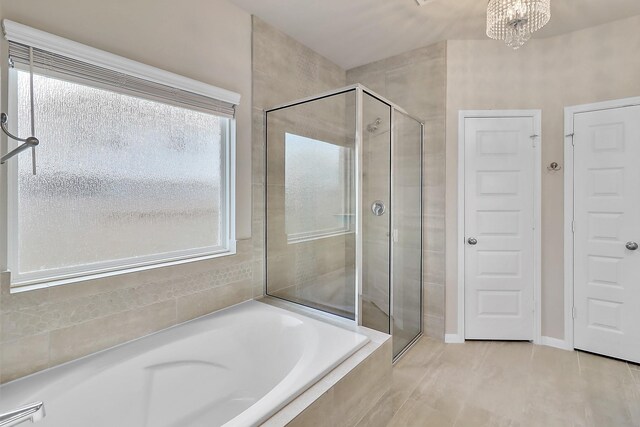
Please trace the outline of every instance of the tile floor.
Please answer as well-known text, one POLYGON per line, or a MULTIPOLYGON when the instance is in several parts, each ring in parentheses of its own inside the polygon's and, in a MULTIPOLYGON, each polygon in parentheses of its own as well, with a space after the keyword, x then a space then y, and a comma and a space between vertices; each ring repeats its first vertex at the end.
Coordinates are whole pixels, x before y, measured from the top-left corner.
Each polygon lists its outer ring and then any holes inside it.
POLYGON ((640 366, 580 352, 571 352, 527 343, 509 342, 468 342, 464 344, 446 344, 424 337, 394 366, 392 393, 394 416, 389 426, 459 426, 464 427, 487 426, 580 426, 611 427, 640 426, 640 366))

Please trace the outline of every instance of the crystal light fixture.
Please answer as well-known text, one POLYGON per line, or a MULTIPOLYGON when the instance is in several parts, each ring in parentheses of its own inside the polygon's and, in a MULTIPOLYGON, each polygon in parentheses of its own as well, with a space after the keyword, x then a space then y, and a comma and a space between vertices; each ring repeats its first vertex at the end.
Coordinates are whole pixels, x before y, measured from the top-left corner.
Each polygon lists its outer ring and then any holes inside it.
POLYGON ((506 44, 514 49, 518 49, 522 46, 531 38, 531 34, 540 29, 550 21, 550 0, 489 0, 487 12, 487 36, 493 39, 500 40, 504 40, 506 44))

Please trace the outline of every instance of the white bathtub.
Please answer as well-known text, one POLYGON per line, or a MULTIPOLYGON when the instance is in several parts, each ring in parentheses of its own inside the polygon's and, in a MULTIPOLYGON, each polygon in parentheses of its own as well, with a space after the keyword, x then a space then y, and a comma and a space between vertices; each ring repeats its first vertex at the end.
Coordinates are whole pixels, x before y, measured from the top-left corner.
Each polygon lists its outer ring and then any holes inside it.
POLYGON ((44 401, 47 416, 36 426, 47 427, 173 427, 253 426, 259 425, 369 341, 364 335, 257 301, 249 301, 238 305, 97 354, 0 386, 0 413, 36 401, 44 401))

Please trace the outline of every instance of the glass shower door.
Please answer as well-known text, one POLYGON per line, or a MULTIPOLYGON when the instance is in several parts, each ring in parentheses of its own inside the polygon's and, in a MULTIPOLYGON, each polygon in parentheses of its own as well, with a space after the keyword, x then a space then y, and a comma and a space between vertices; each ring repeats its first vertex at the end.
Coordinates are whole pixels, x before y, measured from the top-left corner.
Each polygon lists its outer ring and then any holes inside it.
POLYGON ((394 358, 399 354, 421 333, 422 315, 422 225, 422 205, 421 201, 422 181, 422 124, 402 112, 394 110, 393 125, 394 136, 392 146, 392 204, 393 208, 392 233, 393 311, 392 333, 393 337, 393 354, 394 358))
POLYGON ((266 158, 266 294, 355 320, 355 175, 355 89, 344 92, 298 103, 290 106, 267 111, 266 117, 267 135, 266 158))
POLYGON ((391 179, 390 171, 391 159, 391 106, 364 92, 362 111, 363 116, 362 143, 362 275, 361 311, 362 325, 387 333, 391 333, 390 326, 390 237, 391 179))

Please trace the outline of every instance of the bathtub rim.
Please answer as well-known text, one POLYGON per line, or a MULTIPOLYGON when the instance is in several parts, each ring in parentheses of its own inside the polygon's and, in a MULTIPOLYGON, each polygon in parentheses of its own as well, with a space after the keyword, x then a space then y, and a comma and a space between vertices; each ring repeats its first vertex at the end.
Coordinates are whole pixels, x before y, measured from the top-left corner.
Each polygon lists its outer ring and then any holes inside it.
POLYGON ((300 315, 312 318, 316 320, 336 326, 349 331, 359 333, 368 337, 370 341, 380 344, 384 343, 391 335, 362 326, 357 325, 356 321, 337 315, 285 300, 275 297, 266 295, 254 299, 255 301, 270 305, 278 308, 293 312, 300 315))

